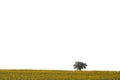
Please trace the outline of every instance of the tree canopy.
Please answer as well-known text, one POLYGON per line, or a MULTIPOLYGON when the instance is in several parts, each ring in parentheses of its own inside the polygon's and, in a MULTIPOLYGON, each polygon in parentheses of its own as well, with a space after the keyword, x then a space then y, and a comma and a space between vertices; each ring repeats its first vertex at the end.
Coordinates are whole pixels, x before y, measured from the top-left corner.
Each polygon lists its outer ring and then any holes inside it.
POLYGON ((76 63, 75 61, 74 68, 75 69, 79 70, 86 69, 87 65, 86 63, 81 62, 77 61, 76 63))

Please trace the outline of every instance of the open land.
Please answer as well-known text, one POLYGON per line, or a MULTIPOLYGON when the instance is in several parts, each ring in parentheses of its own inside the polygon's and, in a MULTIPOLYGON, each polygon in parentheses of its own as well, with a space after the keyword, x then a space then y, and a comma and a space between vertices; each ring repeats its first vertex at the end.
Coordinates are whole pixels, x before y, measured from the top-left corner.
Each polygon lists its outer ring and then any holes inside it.
POLYGON ((0 80, 120 80, 120 71, 75 71, 59 70, 0 70, 0 80))

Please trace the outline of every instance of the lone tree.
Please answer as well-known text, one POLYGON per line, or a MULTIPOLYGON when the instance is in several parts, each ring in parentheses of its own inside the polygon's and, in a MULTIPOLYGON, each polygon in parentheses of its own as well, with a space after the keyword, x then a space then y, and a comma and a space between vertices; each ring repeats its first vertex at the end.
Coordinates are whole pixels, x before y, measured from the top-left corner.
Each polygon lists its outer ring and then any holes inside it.
POLYGON ((74 69, 81 70, 82 69, 86 69, 87 64, 82 62, 77 61, 76 63, 75 61, 74 68, 74 69))

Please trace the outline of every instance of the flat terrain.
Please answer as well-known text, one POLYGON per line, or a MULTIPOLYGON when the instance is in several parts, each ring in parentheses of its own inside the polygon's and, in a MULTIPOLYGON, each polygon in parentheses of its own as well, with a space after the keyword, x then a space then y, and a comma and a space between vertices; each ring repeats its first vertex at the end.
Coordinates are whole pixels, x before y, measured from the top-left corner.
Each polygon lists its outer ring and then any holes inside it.
POLYGON ((0 70, 0 80, 120 80, 120 72, 118 71, 119 72, 115 71, 70 71, 54 70, 0 70))

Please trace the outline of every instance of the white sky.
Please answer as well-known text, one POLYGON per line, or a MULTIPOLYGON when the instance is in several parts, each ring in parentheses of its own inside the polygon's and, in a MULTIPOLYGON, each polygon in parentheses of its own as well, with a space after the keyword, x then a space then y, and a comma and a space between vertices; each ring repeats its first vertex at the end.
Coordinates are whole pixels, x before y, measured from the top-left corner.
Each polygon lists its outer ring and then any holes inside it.
POLYGON ((0 69, 54 69, 73 70, 73 65, 75 61, 79 61, 86 62, 88 65, 87 70, 120 70, 120 62, 119 64, 120 58, 119 59, 120 49, 120 0, 0 0, 0 69))

